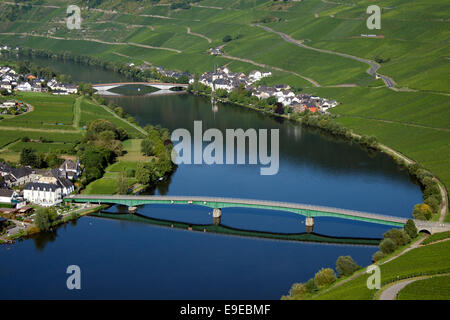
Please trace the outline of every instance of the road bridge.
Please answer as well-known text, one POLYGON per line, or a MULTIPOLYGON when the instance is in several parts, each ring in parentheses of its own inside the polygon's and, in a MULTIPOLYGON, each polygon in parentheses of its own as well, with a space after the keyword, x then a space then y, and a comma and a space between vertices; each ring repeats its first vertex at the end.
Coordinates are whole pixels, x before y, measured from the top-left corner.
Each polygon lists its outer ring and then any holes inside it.
POLYGON ((174 83, 170 83, 150 82, 123 82, 119 83, 112 83, 94 84, 93 83, 92 88, 102 93, 108 92, 109 90, 114 88, 119 87, 130 85, 139 85, 152 87, 156 88, 160 90, 164 90, 169 91, 170 89, 177 88, 187 88, 189 84, 174 83))
MULTIPOLYGON (((312 232, 314 225, 314 218, 319 217, 329 217, 359 221, 379 224, 397 227, 403 227, 409 219, 400 217, 336 208, 295 203, 261 200, 231 198, 188 196, 162 196, 140 195, 80 195, 69 195, 63 200, 70 202, 89 202, 103 204, 119 204, 131 207, 148 204, 178 204, 186 205, 190 204, 194 205, 205 206, 213 209, 213 223, 217 225, 220 223, 223 208, 234 207, 250 208, 281 211, 286 211, 301 215, 306 217, 306 232, 312 232)), ((431 234, 450 230, 450 224, 446 223, 415 220, 414 221, 418 230, 427 232, 431 234)))

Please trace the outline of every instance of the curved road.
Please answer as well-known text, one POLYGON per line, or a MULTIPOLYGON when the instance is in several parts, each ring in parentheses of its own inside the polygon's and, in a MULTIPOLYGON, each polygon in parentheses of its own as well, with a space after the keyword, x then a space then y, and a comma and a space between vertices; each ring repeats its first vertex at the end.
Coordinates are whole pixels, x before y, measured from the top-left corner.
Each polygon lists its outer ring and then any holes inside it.
MULTIPOLYGON (((286 34, 281 32, 276 31, 266 26, 258 24, 253 25, 259 27, 269 32, 277 34, 286 41, 294 44, 298 46, 303 48, 320 52, 330 54, 336 55, 355 60, 367 64, 371 67, 366 72, 372 76, 376 76, 376 71, 380 68, 379 64, 373 61, 355 56, 343 53, 328 50, 324 49, 320 49, 312 47, 305 45, 301 40, 297 40, 286 34)), ((387 88, 391 88, 395 86, 394 81, 390 78, 383 75, 379 75, 384 82, 387 88)))
POLYGON ((449 275, 448 273, 446 274, 442 274, 418 277, 406 280, 401 280, 387 288, 383 291, 379 297, 379 300, 396 300, 398 295, 400 291, 406 287, 408 285, 414 282, 427 279, 434 277, 445 276, 449 275))

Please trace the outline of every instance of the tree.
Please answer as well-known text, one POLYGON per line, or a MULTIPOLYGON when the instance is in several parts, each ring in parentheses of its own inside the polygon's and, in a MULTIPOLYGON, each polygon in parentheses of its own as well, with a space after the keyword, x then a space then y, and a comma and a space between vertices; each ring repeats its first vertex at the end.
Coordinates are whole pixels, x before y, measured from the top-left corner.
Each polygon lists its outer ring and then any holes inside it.
POLYGON ((278 114, 284 114, 284 108, 282 103, 277 102, 276 104, 275 102, 275 108, 274 112, 278 114))
POLYGON ((414 206, 413 215, 415 219, 424 220, 428 220, 431 218, 432 214, 432 210, 430 206, 424 203, 422 203, 414 206))
POLYGON ((41 230, 44 231, 48 231, 51 225, 49 210, 46 208, 38 208, 35 213, 34 222, 37 227, 41 230))
POLYGON ((320 288, 329 285, 335 281, 336 281, 336 276, 334 271, 330 268, 322 268, 322 269, 318 271, 315 275, 314 280, 318 288, 320 288))
POLYGON ((266 99, 267 103, 270 105, 275 105, 273 104, 277 103, 277 98, 274 96, 270 96, 270 97, 266 99))
POLYGON ((396 247, 401 246, 408 244, 411 240, 411 239, 407 233, 402 229, 398 229, 394 228, 384 233, 384 235, 383 235, 385 239, 390 239, 394 242, 396 247))
POLYGON ((148 156, 152 156, 155 154, 154 149, 154 144, 152 140, 148 138, 145 139, 141 141, 141 151, 144 155, 148 156))
POLYGON ((232 40, 232 36, 230 35, 225 35, 223 39, 223 42, 228 42, 232 40))
POLYGON ((305 287, 309 294, 310 292, 311 294, 317 291, 318 289, 315 281, 314 278, 310 278, 305 284, 305 287))
POLYGON ((355 263, 351 256, 339 256, 336 262, 336 269, 340 277, 344 276, 348 276, 352 274, 361 267, 355 263))
POLYGON ((118 177, 117 181, 118 189, 118 193, 121 194, 127 194, 128 192, 128 185, 126 180, 125 173, 122 171, 121 171, 118 177))
POLYGON ((378 261, 384 257, 385 255, 382 253, 384 252, 378 251, 374 253, 372 257, 372 261, 374 262, 378 261))
POLYGON ((385 254, 389 254, 395 251, 396 247, 396 246, 393 240, 389 238, 385 238, 387 239, 382 240, 379 246, 380 251, 385 254))
POLYGON ((430 196, 426 198, 423 203, 428 205, 432 210, 432 211, 436 213, 439 212, 440 206, 439 200, 434 196, 430 196))
POLYGON ((145 167, 144 163, 140 162, 137 165, 137 167, 135 175, 138 180, 138 182, 144 185, 146 185, 150 184, 151 180, 151 175, 150 170, 149 170, 145 167))
POLYGON ((36 150, 26 147, 22 149, 20 156, 20 163, 25 166, 30 166, 35 167, 38 161, 36 150))
POLYGON ((307 291, 304 284, 300 283, 294 283, 291 287, 289 294, 292 298, 299 299, 303 296, 302 295, 306 293, 307 291))
POLYGON ((418 231, 413 220, 412 219, 408 219, 408 220, 404 227, 405 232, 408 234, 411 239, 413 239, 417 237, 417 231, 418 231))

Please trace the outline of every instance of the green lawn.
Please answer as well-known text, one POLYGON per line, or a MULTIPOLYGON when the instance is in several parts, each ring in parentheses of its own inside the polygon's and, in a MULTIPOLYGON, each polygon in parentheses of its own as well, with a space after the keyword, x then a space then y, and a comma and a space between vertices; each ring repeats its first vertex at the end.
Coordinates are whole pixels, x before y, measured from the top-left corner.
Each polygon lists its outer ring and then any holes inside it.
MULTIPOLYGON (((392 261, 380 266, 382 285, 404 278, 429 274, 445 273, 450 271, 450 266, 448 262, 450 259, 450 241, 443 242, 417 248, 410 251, 392 261)), ((367 289, 366 282, 369 276, 367 273, 337 287, 315 297, 315 299, 324 300, 337 300, 346 299, 357 300, 372 299, 376 291, 367 289)))
MULTIPOLYGON (((102 178, 93 182, 88 185, 83 193, 90 194, 112 194, 116 193, 118 188, 117 181, 121 172, 126 172, 127 169, 136 170, 139 161, 149 161, 150 157, 145 157, 140 154, 140 145, 141 139, 129 139, 122 142, 125 153, 124 156, 118 157, 117 161, 106 168, 102 178)), ((133 177, 126 178, 129 187, 137 183, 137 179, 133 177)))
POLYGON ((443 232, 434 234, 428 237, 422 243, 422 245, 425 245, 442 240, 450 238, 450 231, 446 231, 448 232, 443 232))
POLYGON ((428 279, 419 280, 409 284, 404 288, 400 291, 397 297, 398 300, 450 300, 450 276, 436 276, 428 279))
POLYGON ((0 126, 46 129, 69 130, 75 130, 72 126, 73 122, 73 106, 75 99, 75 97, 71 95, 67 96, 55 96, 50 94, 36 93, 28 93, 22 92, 13 97, 14 99, 28 103, 34 107, 34 111, 12 118, 0 121, 0 126))

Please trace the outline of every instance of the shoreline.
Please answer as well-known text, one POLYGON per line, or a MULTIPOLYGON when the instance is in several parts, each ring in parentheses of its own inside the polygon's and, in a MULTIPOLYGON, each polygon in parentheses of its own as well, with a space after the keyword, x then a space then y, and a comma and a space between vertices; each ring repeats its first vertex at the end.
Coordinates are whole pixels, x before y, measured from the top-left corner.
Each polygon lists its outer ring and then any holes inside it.
MULTIPOLYGON (((368 144, 362 140, 365 136, 356 133, 352 130, 342 126, 340 127, 345 130, 345 132, 338 134, 329 128, 321 125, 313 125, 305 121, 306 116, 303 115, 296 119, 294 119, 284 114, 278 114, 274 112, 268 112, 266 111, 251 105, 233 102, 227 99, 215 97, 212 93, 210 94, 204 92, 184 90, 186 93, 215 99, 215 100, 224 104, 229 104, 250 109, 262 113, 262 114, 291 121, 307 127, 318 129, 334 137, 339 138, 351 143, 357 143, 368 150, 373 150, 384 153, 396 162, 399 168, 406 168, 410 177, 415 178, 421 188, 422 196, 424 196, 424 187, 420 180, 412 174, 409 165, 419 165, 419 163, 388 146, 382 144, 377 141, 373 144, 368 144)), ((448 193, 445 186, 431 171, 424 169, 431 175, 433 180, 438 184, 441 200, 440 211, 437 220, 443 222, 448 218, 448 193)), ((91 97, 92 101, 103 107, 113 114, 122 121, 129 122, 125 119, 121 118, 115 114, 113 110, 109 110, 108 106, 103 106, 95 97, 91 97)), ((86 65, 90 63, 80 61, 79 63, 86 65)), ((322 116, 312 115, 311 118, 317 118, 322 116)), ((330 121, 337 124, 333 119, 333 115, 330 121)), ((47 58, 50 59, 61 60, 57 58, 47 58)), ((143 186, 141 186, 138 191, 142 190, 143 186)), ((103 68, 106 70, 113 72, 114 71, 103 68)), ((136 126, 143 130, 139 125, 136 126)), ((120 75, 120 72, 114 72, 120 75)), ((35 49, 31 49, 32 53, 35 49)))

